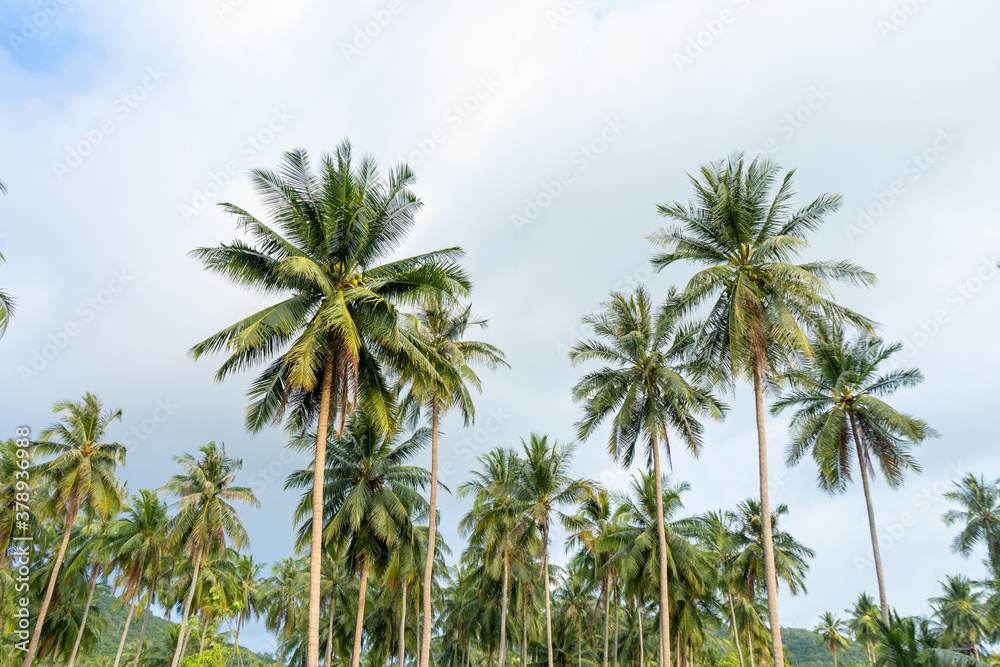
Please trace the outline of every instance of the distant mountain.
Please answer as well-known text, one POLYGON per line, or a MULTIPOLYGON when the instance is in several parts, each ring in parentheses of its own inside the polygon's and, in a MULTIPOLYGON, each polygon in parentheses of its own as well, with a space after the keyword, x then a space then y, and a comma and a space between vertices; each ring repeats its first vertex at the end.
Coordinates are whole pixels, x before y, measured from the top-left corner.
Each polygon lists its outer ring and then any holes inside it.
MULTIPOLYGON (((828 648, 822 641, 816 632, 808 630, 793 628, 781 628, 783 644, 791 655, 785 655, 790 663, 796 667, 833 667, 834 663, 833 657, 828 648)), ((850 667, 854 665, 866 665, 868 661, 863 648, 852 641, 846 650, 838 653, 838 667, 850 667)))

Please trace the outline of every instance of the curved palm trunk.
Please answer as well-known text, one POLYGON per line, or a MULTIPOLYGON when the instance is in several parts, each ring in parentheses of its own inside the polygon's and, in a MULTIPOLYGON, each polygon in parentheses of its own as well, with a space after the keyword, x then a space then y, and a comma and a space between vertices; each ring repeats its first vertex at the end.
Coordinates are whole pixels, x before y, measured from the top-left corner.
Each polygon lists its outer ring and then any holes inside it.
POLYGON ((399 652, 399 667, 405 666, 405 637, 406 625, 407 603, 407 597, 408 581, 404 580, 403 584, 400 619, 400 632, 398 654, 399 652))
POLYGON ((64 536, 57 554, 45 593, 39 610, 35 628, 22 667, 30 667, 36 655, 44 623, 51 601, 60 569, 65 556, 73 526, 79 510, 79 501, 72 498, 69 503, 65 524, 64 536))
POLYGON ((208 629, 209 627, 209 622, 207 617, 204 615, 202 616, 203 630, 200 638, 199 647, 199 657, 204 651, 204 647, 208 629))
POLYGON ((171 667, 177 667, 180 660, 186 647, 186 643, 185 638, 188 633, 186 624, 188 620, 192 603, 197 586, 203 550, 199 549, 194 561, 194 569, 191 583, 185 603, 182 615, 181 624, 181 628, 175 652, 172 660, 171 667))
POLYGON ((134 613, 136 605, 136 598, 133 593, 128 614, 125 623, 124 628, 114 663, 114 667, 119 667, 121 657, 130 626, 134 613))
POLYGON ((759 475, 763 541, 765 565, 765 575, 774 664, 778 667, 783 667, 784 663, 783 649, 777 603, 777 588, 768 481, 767 447, 765 425, 762 372, 762 364, 759 359, 755 361, 753 372, 756 420, 758 441, 759 475))
POLYGON ((605 591, 605 612, 604 635, 604 648, 602 660, 602 667, 608 667, 609 630, 610 624, 610 599, 611 595, 610 586, 610 578, 606 576, 604 585, 605 591))
POLYGON ((545 599, 546 632, 547 654, 548 667, 553 667, 553 651, 551 617, 549 569, 548 566, 548 548, 549 528, 547 520, 543 526, 543 546, 542 544, 544 591, 545 599))
POLYGON ((430 485, 428 539, 427 555, 423 581, 423 627, 421 647, 421 655, 419 667, 429 667, 431 634, 433 620, 432 603, 433 566, 435 551, 436 525, 436 505, 438 478, 438 450, 439 416, 438 407, 436 398, 432 398, 432 417, 431 480, 430 485))
MULTIPOLYGON (((143 617, 143 621, 140 633, 136 647, 136 652, 133 663, 133 667, 138 667, 140 656, 142 652, 147 626, 151 610, 150 609, 150 603, 152 596, 152 591, 151 591, 144 608, 143 617)), ((237 647, 237 654, 239 657, 238 649, 237 647)))
POLYGON ((834 661, 834 667, 838 667, 837 649, 835 645, 830 647, 832 648, 831 649, 834 661))
POLYGON ((360 654, 362 639, 366 593, 368 578, 368 569, 367 564, 362 566, 360 581, 359 598, 359 602, 353 651, 352 656, 352 667, 358 667, 360 660, 360 654))
POLYGON ((655 436, 652 440, 652 449, 655 475, 657 527, 660 575, 659 588, 660 616, 660 637, 661 663, 666 666, 670 666, 671 658, 669 605, 668 586, 669 570, 667 560, 667 551, 664 520, 662 478, 658 443, 655 436))
POLYGON ((739 639, 734 605, 732 597, 732 591, 731 587, 727 587, 727 598, 731 614, 733 637, 737 650, 740 667, 744 667, 744 658, 742 648, 739 639))
POLYGON ((498 667, 504 667, 506 658, 507 648, 506 638, 507 624, 508 593, 509 589, 509 571, 508 554, 504 554, 504 569, 501 608, 501 616, 500 639, 498 663, 498 667))
POLYGON ((332 586, 330 602, 330 618, 328 626, 328 636, 324 662, 324 667, 330 667, 332 663, 333 637, 334 621, 336 610, 336 586, 332 586))
POLYGON ((332 355, 327 358, 324 370, 321 391, 321 402, 318 416, 316 450, 312 491, 312 517, 310 551, 309 601, 307 631, 307 667, 319 667, 319 628, 320 614, 322 538, 323 502, 323 490, 325 467, 325 452, 329 425, 330 407, 333 382, 334 360, 332 355))
POLYGON ((887 598, 874 513, 867 471, 867 459, 864 455, 864 448, 862 447, 863 437, 855 417, 851 415, 851 421, 861 473, 862 483, 866 504, 878 586, 882 621, 888 626, 890 622, 889 617, 887 598))
POLYGON ((83 636, 86 626, 95 591, 99 569, 96 565, 92 568, 92 572, 88 586, 88 596, 84 612, 71 654, 67 667, 74 667, 83 636))
POLYGON ((639 632, 640 662, 639 661, 640 667, 645 667, 644 641, 644 637, 642 609, 642 605, 641 596, 637 599, 636 614, 639 632))
POLYGON ((751 667, 755 667, 755 659, 754 655, 755 651, 755 648, 753 644, 753 636, 752 632, 749 627, 747 630, 747 635, 748 653, 750 665, 751 667))

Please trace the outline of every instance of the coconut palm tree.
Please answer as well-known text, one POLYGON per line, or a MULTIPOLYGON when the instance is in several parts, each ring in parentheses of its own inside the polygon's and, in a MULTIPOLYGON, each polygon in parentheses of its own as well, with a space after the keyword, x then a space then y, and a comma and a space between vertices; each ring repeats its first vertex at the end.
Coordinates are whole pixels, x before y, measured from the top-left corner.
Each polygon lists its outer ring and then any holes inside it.
MULTIPOLYGON (((9 323, 10 318, 13 314, 15 309, 15 299, 6 293, 0 290, 0 338, 5 333, 9 323)), ((0 253, 0 265, 2 265, 5 259, 2 253, 0 253)))
MULTIPOLYGON (((767 589, 763 579, 766 575, 765 562, 765 539, 758 500, 749 499, 739 503, 736 511, 727 512, 727 517, 734 527, 732 534, 734 545, 733 565, 742 580, 747 598, 753 598, 758 591, 767 589)), ((809 568, 808 561, 816 555, 813 550, 800 544, 792 535, 779 529, 778 525, 782 516, 788 513, 787 505, 781 504, 773 511, 769 521, 774 558, 774 570, 777 582, 784 582, 793 595, 806 592, 805 576, 809 568)))
POLYGON ((89 520, 86 526, 77 526, 78 535, 76 539, 70 538, 73 552, 68 555, 64 565, 66 572, 81 570, 87 571, 87 597, 78 629, 76 638, 67 663, 68 667, 74 667, 88 629, 88 624, 93 607, 93 600, 100 578, 110 573, 112 552, 107 541, 108 523, 110 516, 96 521, 89 520))
POLYGON ((937 434, 924 421, 893 408, 884 400, 900 388, 916 386, 924 379, 916 368, 895 369, 884 374, 879 368, 901 350, 901 344, 887 344, 877 336, 864 334, 846 340, 841 328, 820 326, 810 341, 813 354, 783 376, 791 388, 772 405, 772 415, 790 409, 795 410, 790 423, 791 439, 788 451, 788 463, 797 464, 809 452, 817 463, 819 486, 830 493, 843 492, 851 478, 855 457, 860 471, 867 510, 883 623, 889 623, 889 611, 869 481, 876 460, 890 488, 900 487, 906 470, 920 471, 919 466, 910 452, 910 448, 937 434))
POLYGON ((960 652, 973 655, 979 659, 982 642, 987 639, 992 628, 986 610, 984 600, 985 592, 975 589, 975 584, 965 576, 949 576, 942 585, 943 589, 942 595, 930 599, 934 610, 934 614, 942 628, 941 640, 943 645, 960 652))
POLYGON ((116 475, 117 466, 125 464, 125 447, 117 442, 103 442, 109 425, 115 420, 121 420, 121 410, 105 410, 102 401, 89 391, 80 402, 64 401, 55 404, 52 412, 61 414, 61 419, 41 432, 39 441, 33 445, 37 456, 53 458, 36 465, 36 472, 52 489, 53 508, 64 516, 62 541, 55 558, 44 596, 39 607, 36 625, 22 667, 30 667, 35 657, 48 609, 76 519, 83 509, 89 516, 106 517, 117 513, 125 490, 116 475))
POLYGON ((304 559, 284 558, 273 565, 270 577, 263 582, 262 605, 264 612, 265 626, 279 637, 278 665, 286 664, 287 649, 293 634, 300 626, 307 613, 308 591, 308 561, 304 559))
POLYGON ((954 483, 954 489, 943 496, 947 499, 958 504, 964 509, 951 509, 942 517, 946 525, 964 524, 962 530, 955 538, 951 549, 965 556, 969 556, 977 545, 984 543, 987 549, 988 560, 995 577, 1000 577, 1000 480, 989 482, 983 476, 977 477, 970 473, 959 482, 954 483))
MULTIPOLYGON (((701 452, 703 429, 697 417, 704 416, 721 419, 725 409, 709 391, 686 378, 682 363, 691 346, 691 338, 678 328, 677 312, 666 306, 655 312, 646 288, 638 287, 632 295, 613 292, 600 313, 584 317, 582 323, 593 328, 595 338, 578 343, 571 349, 570 358, 575 365, 595 360, 607 365, 585 375, 573 389, 574 399, 584 404, 584 416, 576 425, 578 438, 587 439, 608 417, 613 422, 608 442, 609 455, 628 468, 634 459, 638 439, 642 438, 647 466, 652 464, 657 491, 656 504, 660 584, 659 597, 662 611, 669 608, 669 596, 666 537, 663 527, 663 491, 660 485, 664 474, 660 464, 660 445, 664 446, 669 463, 671 456, 669 433, 675 432, 695 457, 701 452)), ((661 613, 660 643, 666 664, 670 664, 669 612, 661 613)), ((667 301, 675 300, 673 292, 667 301)))
POLYGON ((424 364, 398 364, 402 369, 401 385, 408 388, 402 405, 410 417, 410 426, 415 426, 422 408, 431 426, 431 481, 429 505, 429 538, 423 580, 423 626, 419 667, 429 667, 433 618, 431 601, 436 532, 439 420, 450 409, 458 409, 467 427, 474 422, 475 410, 469 387, 481 392, 480 381, 473 368, 476 363, 492 370, 505 363, 503 353, 494 346, 483 342, 466 340, 465 336, 472 327, 486 328, 488 321, 472 319, 471 304, 463 305, 445 292, 435 292, 420 303, 417 312, 403 315, 405 332, 409 342, 420 353, 418 358, 430 361, 431 369, 424 364))
POLYGON ((160 491, 177 498, 178 512, 172 519, 168 539, 168 546, 183 550, 192 563, 192 571, 181 619, 182 629, 170 667, 177 667, 186 643, 187 626, 203 560, 210 557, 224 554, 228 545, 240 548, 249 544, 249 538, 238 513, 236 504, 259 508, 260 504, 251 488, 235 485, 236 474, 242 467, 242 460, 228 457, 224 445, 211 442, 199 449, 200 456, 196 457, 188 453, 173 459, 182 469, 182 473, 174 475, 160 491))
POLYGON ((853 608, 845 611, 851 615, 847 621, 847 626, 851 632, 855 641, 863 646, 870 663, 874 663, 873 647, 878 642, 879 634, 879 627, 877 621, 880 615, 880 611, 871 597, 866 593, 861 593, 853 608))
POLYGON ((901 618, 893 612, 890 625, 883 623, 880 618, 876 619, 879 629, 879 641, 875 651, 876 657, 875 665, 879 667, 908 667, 916 665, 931 667, 990 667, 989 664, 959 652, 940 647, 940 642, 935 633, 928 632, 928 621, 911 618, 901 618))
POLYGON ((316 422, 314 479, 307 650, 307 667, 318 666, 323 504, 322 490, 327 436, 330 424, 339 418, 338 438, 352 409, 360 404, 383 432, 389 432, 395 418, 394 396, 384 376, 385 367, 402 357, 433 375, 434 371, 401 334, 397 306, 412 303, 437 291, 463 296, 471 285, 455 262, 463 251, 453 248, 393 261, 389 259, 412 227, 421 202, 409 191, 414 176, 405 165, 392 169, 387 179, 380 176, 375 160, 367 156, 355 165, 350 144, 344 141, 333 156, 325 155, 318 173, 312 170, 305 150, 286 153, 280 173, 254 169, 251 178, 269 213, 269 222, 262 221, 235 204, 224 204, 251 240, 193 251, 206 268, 250 289, 281 300, 229 326, 191 349, 193 357, 223 351, 230 355, 215 376, 220 381, 230 374, 262 363, 268 364, 250 388, 247 424, 252 433, 284 419, 289 408, 288 427, 301 430, 316 422))
MULTIPOLYGON (((326 460, 323 494, 325 506, 323 543, 346 543, 346 558, 360 577, 358 608, 351 667, 359 667, 366 597, 369 575, 384 571, 396 546, 406 541, 413 530, 412 517, 427 509, 427 503, 418 492, 429 483, 429 471, 405 463, 428 444, 431 432, 425 428, 417 430, 408 439, 400 441, 392 434, 387 435, 380 428, 377 419, 359 410, 349 420, 341 437, 329 444, 331 454, 326 460)), ((303 521, 298 532, 300 546, 312 542, 310 513, 312 505, 311 469, 293 472, 286 482, 286 488, 307 488, 295 512, 295 522, 303 521)), ((298 446, 309 446, 313 440, 308 435, 298 446)))
POLYGON ((699 177, 689 177, 696 195, 689 205, 678 202, 658 205, 659 213, 677 223, 651 234, 650 241, 664 250, 652 257, 652 265, 659 271, 678 262, 689 262, 704 267, 690 279, 678 300, 687 313, 706 305, 709 313, 698 328, 694 354, 716 381, 731 387, 739 377, 753 384, 756 410, 760 495, 765 539, 764 550, 773 660, 780 666, 783 662, 770 526, 770 507, 764 405, 764 389, 794 356, 811 354, 807 333, 817 322, 829 322, 834 326, 845 321, 870 331, 871 321, 833 302, 828 281, 835 280, 856 285, 874 285, 875 276, 848 262, 815 261, 802 264, 791 264, 807 246, 807 238, 840 204, 840 196, 827 194, 796 210, 791 207, 793 170, 787 173, 771 198, 780 168, 768 160, 756 159, 747 166, 739 153, 727 161, 703 165, 699 177))
POLYGON ((532 433, 527 441, 521 440, 523 451, 521 469, 510 492, 513 501, 511 508, 521 519, 519 526, 523 531, 534 525, 541 534, 542 567, 545 609, 546 641, 548 667, 553 667, 551 596, 548 547, 550 529, 553 517, 570 528, 572 516, 558 508, 576 505, 595 490, 595 485, 588 481, 573 478, 568 474, 574 451, 573 445, 560 446, 554 441, 550 444, 547 436, 532 433))
POLYGON ((831 612, 827 611, 821 617, 820 621, 815 630, 819 634, 822 641, 828 648, 833 656, 834 662, 834 667, 838 667, 838 661, 837 657, 838 651, 848 648, 849 642, 843 633, 847 631, 847 628, 843 621, 838 618, 831 612))
POLYGON ((263 564, 255 561, 252 555, 246 554, 238 554, 235 564, 238 575, 238 596, 234 605, 235 625, 232 629, 233 640, 238 665, 242 665, 243 661, 239 645, 239 635, 243 625, 251 619, 259 616, 262 610, 263 584, 261 580, 261 573, 263 569, 263 564))

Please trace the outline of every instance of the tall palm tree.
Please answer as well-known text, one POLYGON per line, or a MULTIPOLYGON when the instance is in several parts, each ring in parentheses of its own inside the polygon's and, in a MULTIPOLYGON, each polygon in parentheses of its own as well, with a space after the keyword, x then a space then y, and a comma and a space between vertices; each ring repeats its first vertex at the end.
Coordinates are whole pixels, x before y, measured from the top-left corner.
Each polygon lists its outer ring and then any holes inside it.
POLYGON ((992 628, 986 612, 983 591, 975 589, 974 583, 964 576, 948 576, 944 583, 942 595, 930 599, 934 610, 934 614, 942 628, 941 640, 945 647, 967 654, 973 654, 978 660, 982 643, 987 639, 992 628))
POLYGON ((273 565, 270 577, 264 581, 262 600, 266 628, 279 636, 278 665, 286 664, 287 649, 292 636, 307 613, 308 591, 308 562, 303 559, 285 558, 273 565))
POLYGON ((260 615, 262 604, 262 598, 263 592, 261 578, 263 564, 254 560, 253 556, 248 554, 239 554, 235 564, 238 574, 239 594, 237 599, 238 603, 234 606, 235 616, 234 620, 235 626, 232 630, 234 646, 237 658, 237 664, 242 666, 243 661, 239 646, 239 635, 243 625, 251 619, 260 615))
POLYGON ((491 370, 506 364, 503 353, 494 346, 483 342, 466 340, 465 336, 471 327, 486 328, 486 320, 473 320, 470 304, 462 305, 443 291, 431 295, 420 304, 417 313, 404 315, 406 336, 423 358, 431 362, 432 372, 422 365, 403 366, 402 384, 409 389, 404 401, 414 426, 422 407, 431 423, 431 479, 429 509, 429 538, 423 580, 423 626, 419 667, 429 667, 433 618, 431 600, 436 531, 439 419, 450 409, 455 408, 462 414, 466 427, 474 423, 475 411, 469 386, 481 391, 480 381, 471 364, 480 364, 491 370))
POLYGON ((834 667, 838 667, 838 651, 848 648, 849 642, 843 633, 847 631, 847 628, 843 621, 838 618, 831 612, 827 611, 821 617, 820 621, 815 630, 819 634, 822 641, 828 648, 833 656, 834 662, 834 667))
POLYGON ((771 199, 780 168, 768 160, 756 159, 746 166, 740 153, 727 161, 703 165, 700 178, 689 177, 696 196, 688 206, 677 201, 657 206, 660 214, 678 223, 650 235, 650 241, 664 250, 651 259, 657 271, 684 260, 704 267, 690 279, 679 299, 688 312, 708 304, 708 316, 699 326, 695 354, 716 380, 732 387, 738 377, 753 382, 756 412, 760 495, 765 541, 766 584, 772 640, 772 657, 777 665, 783 664, 773 550, 770 535, 770 507, 764 405, 764 389, 793 357, 811 353, 807 333, 817 322, 826 321, 835 326, 846 321, 870 331, 871 321, 833 302, 828 280, 836 280, 856 285, 874 285, 875 276, 846 261, 791 264, 807 246, 807 238, 840 204, 840 196, 827 194, 796 210, 791 209, 793 169, 787 173, 771 199))
POLYGON ((877 620, 880 613, 873 600, 867 593, 861 593, 852 609, 846 610, 850 614, 847 625, 852 634, 855 641, 863 646, 870 663, 874 663, 873 647, 879 640, 879 628, 877 620))
MULTIPOLYGON (((324 503, 323 543, 347 543, 346 555, 361 579, 351 667, 359 666, 367 587, 370 574, 382 572, 388 564, 392 549, 407 538, 413 529, 412 517, 428 507, 419 492, 429 483, 429 472, 405 463, 429 443, 430 433, 426 428, 419 429, 402 442, 380 430, 378 420, 359 410, 351 417, 341 437, 330 444, 330 455, 326 460, 323 491, 324 503)), ((313 503, 311 483, 312 470, 299 470, 289 476, 285 488, 307 488, 295 513, 295 521, 307 519, 313 503)), ((300 545, 312 540, 312 521, 305 521, 298 530, 300 545)))
POLYGON ((22 667, 30 667, 35 657, 42 630, 71 534, 78 515, 84 507, 91 516, 106 517, 117 513, 125 490, 116 475, 117 466, 125 464, 125 446, 115 442, 104 442, 107 429, 114 420, 121 420, 121 410, 105 410, 102 401, 89 391, 80 402, 64 401, 54 404, 53 412, 62 414, 61 419, 41 432, 40 440, 33 445, 37 455, 55 457, 37 465, 37 473, 51 485, 54 505, 63 516, 63 538, 57 553, 45 593, 40 605, 35 628, 22 667))
POLYGON ((987 549, 988 559, 995 577, 1000 579, 1000 480, 989 482, 982 475, 978 478, 971 473, 958 482, 953 483, 955 488, 944 495, 946 499, 959 504, 963 509, 951 509, 942 517, 946 525, 964 524, 962 530, 955 538, 951 548, 956 552, 968 557, 979 543, 984 543, 987 549))
POLYGON ((660 645, 666 664, 670 664, 669 594, 666 537, 663 525, 663 499, 660 445, 664 446, 669 462, 671 457, 669 434, 675 432, 695 457, 701 452, 703 428, 697 418, 704 415, 721 420, 725 408, 708 391, 686 378, 682 365, 691 343, 689 336, 678 328, 677 312, 666 306, 655 312, 648 291, 640 286, 632 295, 613 292, 600 313, 584 317, 581 322, 592 327, 596 338, 576 344, 569 354, 574 364, 597 360, 607 365, 584 376, 573 390, 574 398, 584 404, 584 417, 576 424, 578 438, 587 439, 609 416, 613 422, 608 442, 608 453, 625 467, 631 466, 639 437, 643 440, 647 465, 652 464, 657 487, 656 504, 660 578, 659 595, 661 610, 660 645))
POLYGON ((260 363, 268 364, 252 385, 246 423, 252 433, 283 419, 290 407, 289 427, 301 430, 316 422, 316 461, 314 468, 307 654, 307 667, 318 667, 323 508, 322 481, 329 425, 339 417, 338 438, 351 411, 360 404, 383 432, 389 432, 395 417, 394 398, 383 372, 400 354, 432 375, 434 371, 401 333, 397 308, 439 291, 460 296, 466 294, 470 283, 455 262, 463 253, 458 247, 387 262, 412 227, 421 202, 409 191, 414 176, 405 165, 392 169, 387 179, 381 177, 374 159, 365 157, 355 166, 349 142, 342 143, 334 156, 324 155, 318 174, 311 169, 306 151, 286 152, 280 173, 255 169, 251 176, 271 219, 265 223, 235 204, 224 205, 252 240, 193 251, 208 269, 246 287, 281 300, 233 324, 192 348, 193 357, 223 351, 230 355, 216 375, 217 380, 260 363))
POLYGON ((66 572, 84 570, 88 573, 87 596, 74 644, 67 663, 68 667, 74 667, 78 655, 88 631, 88 626, 93 608, 93 600, 100 578, 110 573, 112 552, 107 541, 108 523, 110 516, 96 521, 88 521, 88 525, 76 527, 80 536, 75 540, 71 538, 71 547, 76 552, 69 554, 64 564, 66 572), (72 546, 75 541, 77 546, 72 546))
MULTIPOLYGON (((733 525, 734 554, 733 565, 743 583, 747 597, 751 598, 761 589, 766 590, 766 583, 762 580, 767 573, 766 568, 764 523, 761 519, 760 503, 753 498, 739 503, 736 510, 727 512, 727 517, 733 525)), ((774 570, 776 582, 783 581, 793 595, 806 591, 805 576, 809 568, 808 562, 815 554, 813 550, 801 544, 790 534, 779 529, 780 518, 789 512, 787 506, 783 504, 773 510, 767 524, 771 529, 770 541, 773 545, 774 570)))
POLYGON ((177 667, 186 643, 187 625, 202 563, 205 558, 224 554, 228 543, 239 549, 249 543, 249 538, 238 513, 237 504, 258 508, 260 504, 251 488, 235 485, 236 474, 242 467, 242 460, 228 457, 224 445, 211 442, 199 449, 200 457, 189 454, 173 458, 184 471, 173 476, 161 490, 167 494, 178 498, 178 512, 171 522, 168 545, 183 549, 192 564, 193 572, 183 608, 181 622, 182 629, 170 667, 177 667))
POLYGON ((889 611, 868 474, 874 474, 873 459, 877 461, 889 486, 895 488, 901 485, 905 471, 921 469, 909 451, 912 447, 937 434, 924 421, 895 409, 883 400, 900 388, 914 386, 924 380, 919 370, 912 368, 881 372, 880 366, 902 349, 900 344, 887 344, 878 336, 863 334, 847 341, 840 327, 820 327, 809 342, 814 354, 783 376, 792 388, 772 405, 772 415, 791 408, 795 410, 790 423, 791 438, 787 459, 791 465, 800 462, 806 453, 811 453, 819 469, 818 479, 820 487, 831 493, 843 492, 850 480, 855 456, 860 470, 868 517, 883 623, 889 623, 889 611))
POLYGON ((621 514, 618 510, 617 498, 605 489, 601 489, 582 502, 579 511, 573 518, 574 527, 567 541, 567 546, 574 545, 579 546, 573 563, 590 573, 600 584, 601 595, 604 599, 604 623, 602 667, 608 667, 610 618, 610 598, 617 595, 610 590, 614 569, 611 559, 613 552, 610 536, 617 526, 615 521, 621 514))
POLYGON ((541 533, 542 553, 542 566, 546 627, 546 642, 548 667, 553 667, 552 618, 548 544, 551 522, 554 517, 567 527, 572 525, 572 516, 558 508, 575 505, 595 490, 594 483, 571 477, 569 473, 574 451, 573 445, 560 446, 554 440, 550 445, 547 436, 532 433, 527 441, 521 439, 523 450, 521 469, 511 490, 512 510, 522 517, 520 524, 524 529, 532 525, 541 533))

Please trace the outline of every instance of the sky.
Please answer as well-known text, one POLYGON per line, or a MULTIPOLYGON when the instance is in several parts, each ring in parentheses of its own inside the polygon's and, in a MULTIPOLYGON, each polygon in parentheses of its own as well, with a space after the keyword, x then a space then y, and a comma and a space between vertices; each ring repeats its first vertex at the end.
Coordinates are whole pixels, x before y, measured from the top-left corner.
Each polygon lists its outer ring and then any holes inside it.
MULTIPOLYGON (((345 139, 387 167, 406 160, 418 175, 414 190, 425 204, 401 255, 460 245, 472 280, 475 312, 490 321, 481 337, 503 349, 512 368, 485 375, 474 428, 446 419, 441 448, 442 481, 455 490, 483 452, 538 432, 569 443, 579 411, 569 392, 584 370, 571 366, 565 352, 581 336, 580 317, 597 309, 610 292, 645 284, 658 299, 693 273, 689 265, 653 273, 647 236, 663 225, 655 204, 690 198, 689 172, 737 151, 767 156, 795 173, 799 204, 828 191, 842 194, 843 205, 812 238, 805 259, 851 259, 880 277, 873 290, 838 288, 837 299, 879 321, 884 337, 905 343, 900 365, 920 367, 927 382, 896 397, 898 407, 926 419, 941 435, 916 452, 924 470, 895 492, 879 481, 873 490, 890 602, 904 614, 923 614, 948 573, 982 574, 981 553, 967 560, 951 553, 941 494, 968 471, 1000 478, 995 430, 998 316, 1000 233, 993 193, 1000 132, 997 125, 1000 5, 982 0, 954 4, 924 0, 849 0, 809 3, 774 0, 712 0, 697 3, 595 0, 510 0, 499 2, 184 0, 162 3, 6 0, 0 8, 0 176, 10 190, 0 201, 0 288, 17 298, 17 311, 0 346, 0 435, 27 424, 36 432, 52 422, 51 405, 93 391, 125 416, 108 434, 127 445, 129 490, 160 487, 177 469, 171 458, 217 440, 245 462, 242 481, 254 487, 264 507, 243 512, 255 557, 270 562, 291 555, 293 493, 282 490, 284 477, 305 462, 285 449, 280 428, 252 437, 242 428, 249 374, 214 383, 220 357, 191 361, 190 346, 268 303, 204 271, 188 253, 237 238, 235 222, 216 205, 225 200, 260 211, 247 171, 278 166, 282 151, 304 147, 315 160, 345 139)), ((812 628, 821 612, 850 607, 860 591, 876 592, 863 497, 858 486, 835 498, 818 490, 812 463, 786 468, 787 421, 767 418, 773 501, 790 507, 781 525, 814 551, 805 596, 781 595, 781 624, 812 628)), ((743 386, 726 399, 733 407, 725 423, 708 425, 702 457, 675 453, 674 478, 690 482, 685 513, 728 508, 758 492, 753 396, 743 386)), ((577 447, 574 473, 624 490, 632 474, 609 461, 601 432, 577 447)), ((458 553, 457 522, 470 503, 442 494, 442 535, 458 553)), ((274 641, 258 623, 241 640, 257 650, 274 650, 274 641)))

